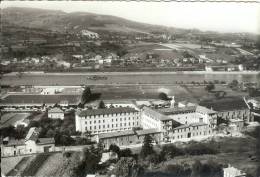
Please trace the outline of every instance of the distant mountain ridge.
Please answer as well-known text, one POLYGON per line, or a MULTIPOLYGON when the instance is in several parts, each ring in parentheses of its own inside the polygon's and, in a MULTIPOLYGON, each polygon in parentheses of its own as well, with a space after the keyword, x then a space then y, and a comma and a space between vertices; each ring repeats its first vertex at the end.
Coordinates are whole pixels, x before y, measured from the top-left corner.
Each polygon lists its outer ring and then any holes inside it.
MULTIPOLYGON (((67 13, 62 11, 56 10, 52 10, 29 8, 9 7, 1 10, 1 16, 3 24, 4 22, 20 26, 34 28, 39 28, 57 31, 63 32, 67 30, 78 31, 78 30, 87 29, 94 31, 105 31, 116 32, 149 33, 155 31, 167 31, 168 27, 158 25, 154 25, 137 22, 114 16, 108 15, 103 15, 85 12, 77 12, 67 13)), ((172 30, 176 28, 171 28, 172 30)))

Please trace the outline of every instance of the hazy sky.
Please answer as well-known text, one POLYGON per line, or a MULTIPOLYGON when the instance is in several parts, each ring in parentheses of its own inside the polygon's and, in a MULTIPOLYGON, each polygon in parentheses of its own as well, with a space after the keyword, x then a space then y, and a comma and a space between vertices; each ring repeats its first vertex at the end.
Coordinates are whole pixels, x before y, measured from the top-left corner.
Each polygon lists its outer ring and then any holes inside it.
POLYGON ((21 7, 30 7, 61 10, 67 12, 74 12, 76 11, 89 12, 101 14, 113 15, 140 22, 184 28, 197 28, 203 30, 211 30, 223 32, 248 32, 260 34, 260 4, 252 3, 226 3, 218 2, 220 3, 196 2, 116 2, 86 1, 88 2, 76 1, 3 1, 1 4, 2 7, 8 7, 12 6, 21 7))

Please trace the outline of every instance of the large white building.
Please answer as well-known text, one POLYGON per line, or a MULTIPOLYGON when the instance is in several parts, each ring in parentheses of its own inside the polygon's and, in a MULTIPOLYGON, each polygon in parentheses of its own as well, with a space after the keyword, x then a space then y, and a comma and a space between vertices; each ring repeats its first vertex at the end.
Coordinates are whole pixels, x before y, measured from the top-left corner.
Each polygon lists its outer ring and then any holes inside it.
POLYGON ((140 125, 140 112, 133 108, 126 107, 122 107, 120 108, 96 109, 90 110, 86 110, 78 111, 75 118, 76 124, 76 131, 84 132, 89 131, 93 134, 99 134, 101 133, 112 132, 130 130, 135 127, 139 127, 140 125))
POLYGON ((245 173, 242 171, 234 167, 229 165, 227 168, 223 168, 223 176, 226 177, 246 177, 246 173, 245 173))
POLYGON ((63 121, 64 117, 64 111, 62 109, 55 107, 56 108, 49 109, 48 112, 48 118, 55 119, 62 119, 63 121))

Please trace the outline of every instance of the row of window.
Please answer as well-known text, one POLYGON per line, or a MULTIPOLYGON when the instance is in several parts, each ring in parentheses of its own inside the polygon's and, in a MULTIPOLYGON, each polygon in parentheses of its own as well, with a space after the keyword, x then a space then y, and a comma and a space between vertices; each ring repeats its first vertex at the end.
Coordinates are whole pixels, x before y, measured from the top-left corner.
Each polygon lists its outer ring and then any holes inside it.
MULTIPOLYGON (((184 136, 185 135, 180 135, 176 136, 177 139, 186 138, 190 138, 192 134, 192 136, 197 136, 202 135, 202 132, 197 133, 199 132, 196 133, 192 133, 191 135, 191 133, 184 136)), ((205 130, 203 134, 206 135, 207 135, 207 133, 205 130)), ((173 135, 172 139, 176 138, 174 136, 173 135)), ((212 131, 207 132, 210 134, 211 132, 212 131)))
MULTIPOLYGON (((129 130, 133 129, 130 127, 126 128, 121 128, 110 130, 96 130, 91 132, 95 134, 98 133, 96 134, 102 133, 106 133, 118 131, 129 130)), ((86 127, 85 126, 85 131, 89 131, 90 130, 86 127)))
MULTIPOLYGON (((118 119, 120 118, 116 119, 118 118, 114 119, 112 119, 111 118, 111 122, 115 122, 113 121, 117 122, 119 120, 120 121, 124 120, 125 122, 127 119, 127 118, 121 119, 123 118, 118 119)), ((94 125, 96 123, 101 123, 101 122, 105 123, 105 119, 101 120, 103 121, 99 120, 93 120, 94 125)), ((138 117, 132 117, 132 121, 133 120, 137 119, 138 121, 138 117)), ((93 121, 89 120, 89 124, 92 124, 92 122, 93 121)), ((128 121, 129 120, 131 120, 131 117, 128 117, 128 121)), ((88 124, 88 121, 87 121, 84 123, 88 124)), ((109 121, 110 123, 110 120, 108 120, 109 121)))
POLYGON ((133 112, 129 113, 122 113, 108 114, 95 115, 91 116, 85 116, 85 118, 97 118, 102 117, 100 118, 104 117, 119 116, 134 115, 138 114, 136 113, 138 112, 133 112))
POLYGON ((132 122, 132 125, 131 123, 130 121, 127 125, 127 123, 121 124, 123 123, 117 124, 111 124, 111 127, 110 124, 105 125, 101 126, 102 125, 96 126, 97 125, 93 126, 89 126, 85 128, 89 130, 94 130, 104 128, 102 129, 109 128, 107 129, 111 128, 120 127, 125 126, 123 127, 129 126, 133 127, 134 126, 138 126, 138 122, 134 123, 136 122, 132 122))

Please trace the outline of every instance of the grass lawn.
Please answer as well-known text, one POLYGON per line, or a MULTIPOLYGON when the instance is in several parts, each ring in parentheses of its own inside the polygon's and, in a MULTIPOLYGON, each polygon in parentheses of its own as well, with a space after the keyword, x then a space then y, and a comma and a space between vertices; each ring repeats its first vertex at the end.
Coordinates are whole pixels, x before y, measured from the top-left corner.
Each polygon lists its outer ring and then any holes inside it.
POLYGON ((15 157, 11 157, 5 158, 1 158, 1 170, 3 174, 6 174, 10 172, 23 158, 22 156, 19 156, 15 157))

